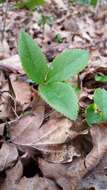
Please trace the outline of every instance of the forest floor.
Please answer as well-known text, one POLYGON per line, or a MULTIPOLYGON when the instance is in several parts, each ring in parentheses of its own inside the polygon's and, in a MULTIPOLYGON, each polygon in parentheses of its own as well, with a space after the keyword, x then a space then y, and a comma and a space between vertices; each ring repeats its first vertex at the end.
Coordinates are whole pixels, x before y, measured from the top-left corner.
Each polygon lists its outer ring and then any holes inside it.
POLYGON ((107 91, 107 82, 103 83, 95 80, 95 76, 99 74, 107 75, 107 3, 100 5, 95 8, 88 6, 76 5, 74 6, 66 1, 51 1, 51 0, 43 6, 38 8, 34 11, 24 10, 26 9, 17 10, 14 8, 13 3, 5 4, 0 7, 0 26, 1 30, 0 37, 1 41, 0 42, 0 190, 86 190, 107 190, 107 123, 96 124, 91 127, 88 126, 83 113, 88 104, 92 102, 93 93, 96 88, 103 88, 107 91), (88 50, 90 55, 89 60, 89 66, 78 76, 78 82, 81 88, 81 92, 79 96, 80 113, 78 118, 75 122, 68 119, 55 111, 40 98, 33 84, 29 82, 21 66, 17 51, 17 47, 19 32, 23 29, 28 32, 38 43, 50 62, 51 62, 56 55, 66 49, 80 48, 88 50))

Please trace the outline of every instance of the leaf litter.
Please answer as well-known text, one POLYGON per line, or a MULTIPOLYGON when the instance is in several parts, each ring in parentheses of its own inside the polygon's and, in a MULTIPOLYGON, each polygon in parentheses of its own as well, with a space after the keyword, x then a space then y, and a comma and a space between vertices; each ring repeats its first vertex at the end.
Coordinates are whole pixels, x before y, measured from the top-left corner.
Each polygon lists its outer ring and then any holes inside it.
MULTIPOLYGON (((107 26, 106 22, 107 18, 107 4, 99 5, 95 10, 92 8, 78 5, 73 6, 66 1, 50 1, 43 7, 35 11, 29 15, 29 10, 21 10, 15 11, 10 8, 8 11, 8 16, 6 20, 5 39, 2 46, 0 43, 0 190, 10 190, 14 189, 19 190, 23 189, 34 190, 32 189, 41 190, 49 189, 47 190, 89 190, 93 189, 98 190, 107 190, 107 161, 106 157, 107 147, 107 142, 106 138, 107 134, 107 124, 96 125, 88 129, 82 112, 89 103, 92 103, 94 89, 98 87, 107 89, 107 84, 95 80, 96 75, 107 75, 107 53, 106 40, 107 26), (79 95, 80 113, 78 120, 73 122, 63 117, 58 113, 51 110, 49 106, 42 101, 38 94, 34 85, 27 79, 21 66, 19 58, 16 50, 19 31, 22 26, 26 26, 26 30, 36 39, 43 49, 49 61, 51 62, 58 52, 62 52, 66 48, 84 48, 90 51, 90 64, 84 71, 79 74, 78 79, 78 83, 81 90, 79 95), (38 23, 41 13, 53 17, 53 23, 50 25, 40 26, 38 23), (63 43, 57 43, 54 39, 59 32, 63 40, 63 43), (26 176, 24 170, 28 168, 30 178, 26 176), (32 169, 32 163, 29 163, 30 158, 35 164, 32 169), (32 170, 34 170, 34 173, 32 177, 32 170)), ((0 6, 0 15, 3 16, 2 8, 0 6)))

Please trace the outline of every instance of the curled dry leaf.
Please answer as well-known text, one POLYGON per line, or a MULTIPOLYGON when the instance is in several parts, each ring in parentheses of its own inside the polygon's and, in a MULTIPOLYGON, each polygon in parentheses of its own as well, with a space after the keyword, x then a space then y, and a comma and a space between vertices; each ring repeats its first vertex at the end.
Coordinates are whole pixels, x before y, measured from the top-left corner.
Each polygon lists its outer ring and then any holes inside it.
POLYGON ((72 163, 65 165, 67 164, 55 164, 47 162, 41 159, 39 161, 39 166, 41 169, 44 175, 45 176, 51 178, 56 181, 59 186, 64 190, 75 190, 77 186, 86 174, 94 168, 99 162, 104 155, 105 152, 107 152, 107 127, 103 125, 104 126, 95 126, 90 129, 90 131, 92 138, 93 144, 93 148, 88 154, 85 158, 76 158, 72 163))
POLYGON ((1 172, 6 169, 9 168, 13 167, 13 166, 17 160, 18 158, 18 153, 16 148, 15 145, 11 144, 4 143, 1 148, 0 151, 0 172, 1 172))
POLYGON ((97 165, 103 156, 104 154, 107 150, 107 124, 103 124, 99 125, 96 125, 92 127, 90 131, 91 133, 93 143, 93 147, 92 151, 88 154, 85 160, 85 164, 88 170, 90 170, 97 165))

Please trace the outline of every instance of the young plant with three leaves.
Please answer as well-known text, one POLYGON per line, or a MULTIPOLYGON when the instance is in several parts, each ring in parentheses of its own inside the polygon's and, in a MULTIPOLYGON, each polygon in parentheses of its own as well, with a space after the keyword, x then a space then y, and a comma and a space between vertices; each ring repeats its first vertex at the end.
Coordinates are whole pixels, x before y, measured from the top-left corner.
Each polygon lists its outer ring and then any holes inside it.
POLYGON ((88 53, 86 50, 76 49, 71 50, 67 50, 57 56, 53 61, 49 67, 49 65, 47 60, 44 54, 42 53, 40 48, 27 33, 23 32, 20 33, 19 42, 19 47, 18 49, 23 68, 30 79, 37 84, 38 84, 38 90, 41 97, 53 108, 57 111, 69 118, 69 119, 74 120, 77 118, 79 108, 78 103, 78 99, 75 91, 73 87, 68 83, 66 81, 77 74, 85 68, 88 64, 88 53))

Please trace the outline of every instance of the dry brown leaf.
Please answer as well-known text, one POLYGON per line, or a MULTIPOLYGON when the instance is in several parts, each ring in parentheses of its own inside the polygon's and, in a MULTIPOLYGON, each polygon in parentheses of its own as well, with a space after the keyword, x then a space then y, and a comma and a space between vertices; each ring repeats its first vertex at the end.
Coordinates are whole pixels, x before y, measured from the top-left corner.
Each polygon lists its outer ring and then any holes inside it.
POLYGON ((44 148, 44 156, 45 160, 46 160, 53 163, 68 163, 73 161, 73 158, 78 157, 80 157, 81 153, 80 154, 79 150, 75 149, 77 148, 73 146, 73 145, 69 143, 66 143, 59 145, 60 144, 56 145, 52 145, 45 147, 44 148))
MULTIPOLYGON (((59 144, 64 143, 68 136, 69 138, 70 134, 71 122, 67 119, 54 119, 44 124, 40 129, 41 121, 37 120, 38 119, 34 116, 25 116, 15 125, 11 128, 11 131, 12 141, 17 144, 21 145, 25 145, 35 147, 35 148, 44 145, 59 144), (28 137, 28 133, 29 135, 29 140, 28 137)), ((75 135, 77 134, 74 130, 73 134, 70 135, 75 135)), ((38 114, 37 116, 39 117, 38 114)))
POLYGON ((87 190, 91 189, 98 190, 107 190, 107 155, 105 154, 104 158, 101 160, 97 167, 84 178, 81 181, 78 188, 76 189, 79 190, 83 190, 83 189, 87 190))
POLYGON ((100 125, 96 125, 92 127, 90 131, 91 133, 93 143, 93 147, 92 151, 88 154, 85 160, 85 164, 88 170, 90 170, 97 165, 103 156, 104 154, 107 150, 107 124, 104 124, 100 125))
POLYGON ((15 145, 11 144, 3 143, 3 144, 0 150, 0 172, 8 168, 14 167, 13 166, 17 160, 18 158, 18 153, 16 148, 15 145))
POLYGON ((36 176, 32 178, 29 178, 23 177, 18 185, 18 190, 22 190, 20 189, 27 190, 35 190, 33 189, 40 190, 46 190, 44 189, 49 190, 59 190, 59 189, 55 183, 51 180, 46 178, 41 178, 37 176, 36 176))
POLYGON ((17 72, 23 74, 24 74, 24 72, 21 65, 19 58, 19 56, 17 55, 13 55, 15 56, 12 56, 6 59, 1 60, 0 62, 0 66, 4 67, 10 70, 10 71, 17 72))
POLYGON ((63 188, 63 190, 75 190, 77 186, 84 176, 97 165, 103 156, 106 151, 107 153, 107 129, 106 125, 104 126, 96 126, 92 127, 90 131, 91 133, 93 144, 93 148, 86 157, 86 158, 82 159, 84 158, 75 159, 72 163, 67 165, 65 164, 53 164, 40 159, 39 163, 40 167, 44 175, 45 176, 51 178, 56 181, 59 185, 59 186, 63 188))
POLYGON ((35 176, 31 178, 22 177, 23 173, 23 169, 22 165, 20 161, 18 161, 16 165, 13 168, 6 171, 6 177, 0 185, 0 190, 14 190, 12 189, 17 190, 35 190, 33 189, 40 190, 59 190, 59 189, 55 183, 51 180, 46 178, 42 178, 37 176, 35 176))
POLYGON ((70 139, 76 138, 75 137, 79 134, 71 129, 72 122, 67 119, 52 119, 45 124, 40 127, 39 127, 41 123, 37 123, 40 121, 37 122, 37 118, 34 116, 25 116, 15 125, 11 128, 11 137, 13 142, 18 145, 37 149, 42 152, 44 157, 49 161, 59 163, 67 162, 71 162, 73 158, 73 157, 77 156, 76 157, 80 156, 80 154, 72 144, 67 142, 70 139), (29 135, 29 139, 28 137, 29 135))
POLYGON ((7 70, 4 69, 6 68, 2 68, 0 71, 0 80, 1 78, 0 88, 1 92, 0 90, 0 119, 3 120, 4 123, 5 121, 13 119, 15 116, 16 118, 17 113, 20 110, 18 104, 17 106, 17 102, 15 101, 13 96, 12 95, 10 88, 9 77, 8 79, 9 71, 7 70))
POLYGON ((22 161, 18 161, 14 167, 6 171, 6 177, 0 185, 0 189, 3 190, 13 190, 11 189, 19 190, 17 186, 17 185, 19 182, 23 174, 23 168, 21 162, 22 161))
POLYGON ((14 143, 19 145, 26 146, 33 146, 33 145, 38 134, 37 135, 38 129, 41 125, 43 121, 44 117, 44 104, 42 100, 37 96, 38 97, 34 97, 31 113, 28 114, 24 116, 18 121, 17 122, 12 124, 11 127, 11 138, 14 143))
POLYGON ((10 100, 9 95, 9 87, 7 79, 6 80, 5 75, 3 71, 1 69, 0 71, 0 91, 1 89, 0 98, 0 119, 4 120, 9 117, 10 113, 10 107, 8 107, 9 103, 9 98, 10 100))
POLYGON ((3 136, 4 132, 4 127, 5 129, 4 123, 2 124, 0 124, 0 136, 3 136))
POLYGON ((9 76, 11 83, 15 96, 15 102, 16 100, 19 104, 20 103, 21 106, 23 106, 23 110, 26 109, 29 104, 30 104, 31 100, 32 93, 31 88, 29 84, 25 82, 20 80, 19 78, 18 80, 18 76, 14 74, 12 74, 9 76))
POLYGON ((0 60, 4 59, 9 57, 9 46, 6 40, 4 39, 2 43, 0 40, 0 60))

